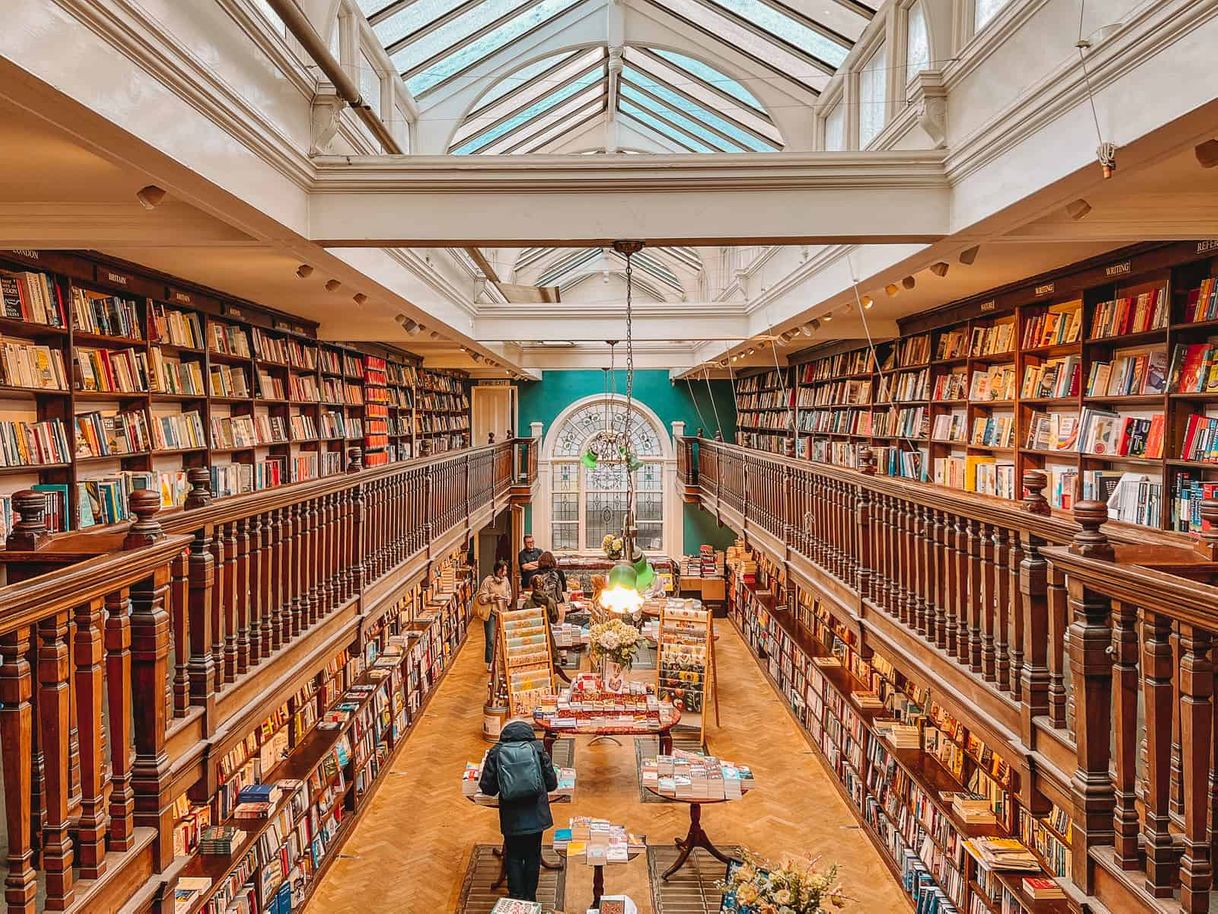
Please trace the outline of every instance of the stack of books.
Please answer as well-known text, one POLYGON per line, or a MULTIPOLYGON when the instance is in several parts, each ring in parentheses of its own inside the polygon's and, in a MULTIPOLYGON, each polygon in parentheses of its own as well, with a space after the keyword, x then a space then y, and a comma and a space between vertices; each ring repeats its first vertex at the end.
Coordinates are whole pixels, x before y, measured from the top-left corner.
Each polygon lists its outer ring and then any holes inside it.
POLYGON ((754 786, 753 775, 749 767, 711 757, 678 751, 670 756, 663 755, 642 760, 640 774, 642 784, 663 796, 681 800, 726 800, 737 799, 754 786))
POLYGON ((951 807, 954 813, 967 824, 991 824, 996 821, 988 799, 980 794, 968 792, 943 793, 940 798, 951 803, 951 807))
POLYGON ((1023 877, 1022 882, 1023 891, 1034 900, 1057 899, 1066 898, 1065 893, 1059 884, 1052 878, 1037 876, 1039 877, 1023 877))
POLYGON ((1019 841, 1012 838, 978 837, 965 842, 964 847, 985 867, 993 871, 1040 871, 1041 867, 1032 852, 1019 841))
POLYGON ((233 826, 214 826, 206 828, 201 835, 199 842, 199 853, 206 855, 231 855, 233 848, 233 840, 237 834, 237 829, 233 826))
POLYGON ((541 903, 507 898, 501 898, 496 903, 490 914, 542 914, 543 910, 541 903))
POLYGON ((234 817, 239 819, 260 818, 269 815, 278 795, 277 787, 272 784, 259 783, 249 785, 241 789, 238 795, 238 804, 233 813, 234 817))

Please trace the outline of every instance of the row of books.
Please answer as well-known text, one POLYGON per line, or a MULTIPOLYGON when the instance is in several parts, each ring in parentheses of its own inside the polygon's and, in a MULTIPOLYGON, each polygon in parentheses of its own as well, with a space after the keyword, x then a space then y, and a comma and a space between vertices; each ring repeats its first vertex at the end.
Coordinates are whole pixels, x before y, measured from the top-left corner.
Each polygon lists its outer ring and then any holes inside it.
POLYGON ((1166 351, 1160 348, 1116 350, 1112 361, 1097 361, 1092 363, 1087 385, 1087 396, 1123 396, 1156 395, 1164 393, 1167 385, 1168 368, 1166 351))
POLYGON ((1114 411, 1085 407, 1082 411, 1079 422, 1079 443, 1081 452, 1088 455, 1107 456, 1162 458, 1163 452, 1165 423, 1163 414, 1157 413, 1148 418, 1123 415, 1114 411))
POLYGON ((6 319, 39 324, 59 328, 66 328, 65 310, 61 291, 57 283, 45 274, 26 271, 20 272, 0 271, 0 312, 6 319))
POLYGON ((1089 339, 1104 339, 1165 328, 1168 324, 1170 315, 1170 298, 1165 288, 1158 288, 1133 296, 1125 296, 1097 304, 1092 319, 1089 339))
POLYGON ((1043 312, 1025 321, 1023 330, 1021 348, 1026 350, 1075 343, 1080 340, 1082 325, 1082 301, 1075 301, 1051 306, 1043 312))
POLYGON ((151 388, 147 352, 135 349, 116 349, 77 347, 74 351, 74 359, 77 371, 80 390, 131 393, 146 392, 151 388))
POLYGON ((72 290, 72 317, 74 330, 95 334, 139 340, 143 340, 143 330, 138 307, 135 301, 108 294, 95 292, 74 286, 72 290))
POLYGON ((180 347, 201 350, 206 346, 200 318, 197 313, 181 311, 154 304, 151 311, 151 338, 155 341, 180 347))
POLYGON ((259 360, 287 365, 300 370, 314 370, 316 366, 316 346, 304 345, 298 340, 289 336, 274 336, 255 326, 253 330, 254 352, 259 360))
POLYGON ((969 357, 985 357, 1004 354, 1013 351, 1015 339, 1015 321, 1013 317, 1009 319, 997 321, 987 326, 972 327, 969 357))
POLYGON ((0 385, 33 389, 64 391, 68 390, 68 381, 62 353, 59 349, 12 338, 5 338, 0 346, 0 385))
POLYGON ((160 349, 152 348, 150 355, 150 376, 151 390, 162 393, 198 396, 206 396, 205 391, 202 364, 196 361, 180 360, 164 355, 160 349))
POLYGON ((1020 390, 1021 399, 1065 398, 1077 396, 1081 371, 1081 359, 1077 356, 1048 359, 1040 364, 1028 364, 1025 368, 1020 390))

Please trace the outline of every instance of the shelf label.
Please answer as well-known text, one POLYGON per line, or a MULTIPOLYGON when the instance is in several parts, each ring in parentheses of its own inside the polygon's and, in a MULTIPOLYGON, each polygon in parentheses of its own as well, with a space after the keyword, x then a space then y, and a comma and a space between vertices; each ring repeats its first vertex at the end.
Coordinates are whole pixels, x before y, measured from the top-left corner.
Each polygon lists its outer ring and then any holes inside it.
POLYGON ((113 272, 112 270, 99 268, 98 271, 100 275, 99 280, 127 287, 130 283, 130 278, 126 275, 113 272))
POLYGON ((1200 254, 1218 250, 1218 239, 1211 239, 1207 240, 1198 241, 1196 248, 1196 253, 1200 254))
POLYGON ((174 302, 189 305, 194 303, 191 294, 175 289, 169 289, 169 299, 174 302))
POLYGON ((1034 287, 1034 295, 1038 297, 1041 296, 1053 293, 1055 290, 1055 282, 1050 282, 1034 287))
POLYGON ((1128 274, 1131 272, 1131 261, 1126 261, 1108 266, 1105 270, 1105 275, 1110 277, 1128 274))
POLYGON ((37 250, 25 249, 13 249, 9 251, 9 253, 31 260, 40 260, 40 254, 37 250))
POLYGON ((232 305, 224 305, 224 314, 236 318, 244 318, 245 316, 239 307, 232 305))
POLYGON ((987 313, 996 310, 997 303, 996 299, 993 299, 980 303, 979 310, 982 313, 987 313))

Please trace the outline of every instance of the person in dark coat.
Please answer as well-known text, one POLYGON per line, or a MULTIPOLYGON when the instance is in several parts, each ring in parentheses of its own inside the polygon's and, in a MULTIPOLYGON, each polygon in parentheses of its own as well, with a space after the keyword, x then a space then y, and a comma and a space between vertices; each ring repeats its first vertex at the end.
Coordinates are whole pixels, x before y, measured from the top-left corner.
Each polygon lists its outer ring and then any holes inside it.
MULTIPOLYGON (((501 801, 499 807, 500 825, 504 840, 504 861, 510 898, 535 902, 540 870, 543 832, 553 826, 548 793, 542 791, 537 797, 511 801, 501 801)), ((551 760, 540 741, 536 740, 531 722, 516 720, 507 724, 501 732, 498 743, 491 748, 485 760, 478 788, 486 796, 499 796, 499 749, 506 743, 530 743, 540 761, 545 791, 554 791, 558 785, 557 775, 551 760)))

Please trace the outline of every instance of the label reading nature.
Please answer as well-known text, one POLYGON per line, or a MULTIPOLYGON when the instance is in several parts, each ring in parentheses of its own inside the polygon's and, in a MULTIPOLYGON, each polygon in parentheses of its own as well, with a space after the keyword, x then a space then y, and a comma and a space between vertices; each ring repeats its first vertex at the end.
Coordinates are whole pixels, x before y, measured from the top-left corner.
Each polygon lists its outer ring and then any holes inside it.
POLYGON ((997 300, 988 300, 990 301, 982 302, 979 306, 979 310, 982 314, 996 310, 997 300))

